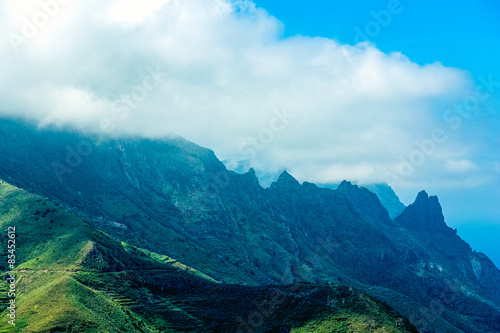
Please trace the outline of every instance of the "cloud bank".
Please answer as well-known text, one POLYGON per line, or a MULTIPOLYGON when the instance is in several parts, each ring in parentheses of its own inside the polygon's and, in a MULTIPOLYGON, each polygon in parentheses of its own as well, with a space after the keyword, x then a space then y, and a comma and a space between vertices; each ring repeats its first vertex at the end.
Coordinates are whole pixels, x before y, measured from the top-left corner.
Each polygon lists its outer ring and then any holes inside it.
MULTIPOLYGON (((26 1, 4 0, 0 6, 0 30, 5 37, 0 42, 0 114, 34 119, 41 124, 72 125, 88 131, 156 137, 176 134, 214 150, 219 157, 232 165, 244 160, 256 169, 271 173, 287 169, 298 179, 324 183, 348 179, 364 183, 387 181, 400 184, 439 180, 455 186, 453 176, 482 169, 468 156, 474 149, 474 142, 460 142, 452 125, 465 117, 458 111, 446 112, 450 106, 476 94, 474 85, 466 72, 439 64, 418 65, 400 53, 384 54, 371 44, 343 45, 332 39, 298 36, 283 38, 283 24, 249 1, 203 0, 158 0, 146 2, 133 1, 59 0, 26 1)), ((472 185, 486 181, 476 173, 468 180, 472 185)), ((492 169, 498 170, 498 162, 492 161, 492 169)))

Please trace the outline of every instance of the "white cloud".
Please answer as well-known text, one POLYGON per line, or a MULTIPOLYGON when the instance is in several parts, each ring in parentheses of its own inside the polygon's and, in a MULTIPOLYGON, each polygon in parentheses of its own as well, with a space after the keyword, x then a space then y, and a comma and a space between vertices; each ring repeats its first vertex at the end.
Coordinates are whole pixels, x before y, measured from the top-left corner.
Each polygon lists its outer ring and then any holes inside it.
POLYGON ((462 173, 477 169, 478 167, 476 164, 468 160, 447 160, 445 164, 445 168, 448 172, 457 173, 462 173))
POLYGON ((129 24, 133 25, 142 23, 146 19, 151 16, 158 13, 159 11, 169 0, 152 0, 141 2, 134 0, 117 0, 108 9, 108 18, 111 22, 116 23, 125 24, 125 25, 129 24))
MULTIPOLYGON (((74 124, 96 130, 104 119, 110 119, 119 131, 155 137, 174 133, 211 148, 223 159, 242 160, 251 157, 254 168, 274 172, 287 168, 300 179, 321 182, 349 179, 362 182, 385 181, 385 173, 400 163, 399 158, 413 151, 416 138, 427 139, 436 126, 446 126, 441 119, 443 112, 437 105, 448 105, 466 96, 472 85, 466 73, 437 63, 421 66, 399 53, 385 54, 369 44, 343 45, 331 39, 302 37, 282 38, 283 26, 278 20, 248 1, 202 0, 157 0, 144 3, 128 0, 105 3, 90 0, 64 5, 38 35, 19 45, 21 52, 16 54, 7 38, 0 42, 0 53, 3 59, 0 65, 0 113, 35 118, 43 123, 74 124), (144 81, 157 66, 167 74, 159 85, 141 95, 144 81), (283 126, 272 119, 284 108, 296 117, 283 126), (123 104, 128 97, 133 104, 123 104)), ((1 33, 22 35, 19 12, 13 9, 20 1, 4 0, 0 6, 1 33)), ((468 166, 457 155, 448 167, 465 172, 468 166)), ((23 7, 24 13, 33 13, 40 10, 37 2, 30 2, 31 7, 23 7)), ((429 160, 439 160, 438 155, 432 155, 429 160)))

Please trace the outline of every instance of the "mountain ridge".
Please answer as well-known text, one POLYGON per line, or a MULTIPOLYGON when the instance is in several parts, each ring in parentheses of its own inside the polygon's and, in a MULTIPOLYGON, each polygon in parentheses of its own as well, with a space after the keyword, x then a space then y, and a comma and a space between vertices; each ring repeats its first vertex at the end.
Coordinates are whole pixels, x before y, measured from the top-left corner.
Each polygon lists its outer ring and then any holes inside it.
POLYGON ((437 239, 444 245, 458 246, 455 252, 446 251, 432 242, 427 242, 426 234, 408 227, 415 223, 411 206, 403 219, 392 220, 378 198, 372 193, 346 182, 340 189, 331 190, 306 182, 300 184, 287 173, 267 189, 260 186, 254 172, 239 174, 227 170, 211 151, 186 142, 160 141, 124 138, 103 142, 69 174, 62 187, 49 167, 54 160, 64 161, 67 146, 77 146, 81 137, 74 134, 63 136, 49 132, 41 136, 26 130, 7 127, 0 122, 0 132, 19 131, 22 135, 12 135, 13 140, 0 142, 0 152, 5 158, 0 164, 0 178, 9 176, 19 184, 45 196, 53 196, 67 207, 88 218, 92 224, 131 244, 158 253, 172 256, 222 282, 256 285, 307 282, 319 283, 340 282, 362 290, 389 304, 408 317, 422 330, 452 332, 493 332, 499 327, 490 319, 498 315, 500 302, 497 294, 500 277, 498 269, 488 260, 473 251, 450 229, 437 229, 437 239), (459 290, 453 302, 447 302, 442 293, 447 290, 459 290), (30 152, 33 161, 27 161, 23 156, 29 146, 37 148, 30 152), (34 173, 49 180, 45 182, 33 177, 34 173), (441 312, 435 313, 433 306, 439 303, 441 312))
MULTIPOLYGON (((321 327, 344 331, 354 326, 358 331, 390 330, 396 332, 417 332, 414 326, 392 309, 361 292, 342 285, 328 285, 298 284, 290 286, 250 287, 220 284, 209 277, 171 258, 151 253, 122 242, 99 230, 47 199, 27 192, 0 180, 0 227, 5 230, 7 226, 15 228, 17 244, 16 255, 16 267, 13 271, 17 279, 15 300, 16 308, 15 326, 16 332, 233 332, 247 328, 257 332, 309 332, 311 327, 321 327)), ((5 318, 10 310, 2 297, 0 311, 5 318)), ((0 331, 10 332, 14 326, 2 320, 0 331)), ((1 269, 5 272, 7 263, 1 262, 1 269)), ((4 278, 1 287, 6 288, 4 278)))

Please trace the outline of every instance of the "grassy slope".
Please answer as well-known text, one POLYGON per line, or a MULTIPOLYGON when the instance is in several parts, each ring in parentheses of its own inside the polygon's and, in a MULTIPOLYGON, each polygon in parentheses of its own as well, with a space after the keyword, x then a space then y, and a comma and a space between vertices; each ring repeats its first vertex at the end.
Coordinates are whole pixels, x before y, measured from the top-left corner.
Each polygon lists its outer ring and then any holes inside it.
MULTIPOLYGON (((17 234, 16 243, 16 255, 18 262, 18 281, 16 303, 18 304, 16 328, 20 331, 35 332, 50 330, 55 331, 111 331, 115 332, 134 331, 133 321, 140 324, 144 321, 133 316, 109 296, 88 288, 75 279, 81 269, 92 271, 101 270, 122 270, 133 261, 135 269, 139 265, 147 266, 151 262, 146 255, 139 256, 142 252, 131 253, 125 250, 121 243, 104 234, 43 198, 29 194, 4 183, 0 188, 0 225, 4 235, 8 226, 15 226, 17 234), (134 262, 137 254, 141 261, 134 262)), ((4 329, 8 327, 4 321, 0 325, 4 329)))
MULTIPOLYGON (((0 228, 2 232, 2 256, 6 259, 6 231, 8 226, 16 226, 16 252, 18 277, 17 292, 16 332, 226 332, 245 331, 243 322, 257 332, 272 331, 281 327, 294 332, 373 332, 405 332, 414 330, 408 322, 380 303, 357 291, 341 286, 323 286, 304 284, 293 286, 265 287, 251 287, 219 284, 209 277, 171 258, 155 254, 121 242, 98 230, 48 200, 28 193, 3 182, 0 186, 0 228), (267 304, 265 314, 257 308, 257 304, 267 304), (281 295, 278 303, 275 295, 281 295)), ((10 326, 4 319, 0 324, 0 331, 9 332, 10 326)), ((0 318, 6 318, 4 298, 0 307, 0 318)), ((2 270, 6 271, 5 263, 1 260, 2 270)))

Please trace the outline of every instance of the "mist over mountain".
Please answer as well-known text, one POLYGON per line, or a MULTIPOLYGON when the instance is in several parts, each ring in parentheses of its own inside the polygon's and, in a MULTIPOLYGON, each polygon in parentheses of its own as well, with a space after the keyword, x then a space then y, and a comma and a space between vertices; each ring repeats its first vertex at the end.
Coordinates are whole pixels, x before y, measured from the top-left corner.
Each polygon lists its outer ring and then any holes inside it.
MULTIPOLYGON (((424 332, 494 332, 500 330, 500 271, 484 254, 475 252, 446 225, 438 199, 423 192, 394 220, 376 194, 344 180, 335 190, 320 187, 308 182, 300 183, 286 170, 267 189, 261 186, 253 169, 243 174, 228 171, 212 151, 180 138, 152 139, 125 137, 96 139, 81 133, 50 129, 37 130, 35 126, 11 120, 2 120, 0 124, 1 142, 0 179, 47 198, 87 221, 91 225, 132 246, 173 258, 219 282, 263 286, 275 284, 313 283, 318 284, 343 284, 362 291, 394 308, 424 332)), ((398 202, 392 197, 385 202, 398 202)))
POLYGON ((500 333, 500 55, 500 3, 496 1, 428 1, 139 0, 1 0, 0 5, 0 298, 0 332, 39 333, 63 332, 74 333, 332 333, 500 333))
POLYGON ((483 78, 488 85, 479 87, 467 71, 435 60, 419 63, 398 50, 383 52, 374 44, 367 42, 355 44, 330 38, 303 35, 287 36, 285 24, 252 1, 200 0, 158 0, 142 3, 126 0, 114 0, 104 4, 96 0, 57 6, 57 14, 44 30, 33 25, 33 15, 45 12, 35 0, 24 6, 15 0, 4 0, 0 6, 0 27, 7 37, 1 40, 0 115, 26 118, 44 125, 71 126, 89 131, 155 138, 176 134, 214 150, 221 159, 235 161, 250 159, 253 169, 275 173, 287 169, 303 182, 336 183, 346 179, 363 183, 398 182, 411 187, 412 192, 428 183, 453 184, 457 187, 480 186, 496 176, 496 157, 489 163, 474 154, 472 146, 484 144, 495 147, 464 126, 471 116, 482 130, 496 126, 479 112, 459 112, 450 105, 460 105, 477 91, 481 93, 480 104, 488 102, 487 96, 496 85, 496 78, 483 78), (411 161, 414 151, 423 152, 426 163, 415 165, 420 172, 411 172, 409 179, 401 169, 411 161), (466 139, 456 135, 457 127, 467 135, 466 139), (433 140, 437 129, 442 140, 433 140))
POLYGON ((395 219, 397 217, 403 212, 406 207, 400 200, 394 191, 389 185, 385 184, 371 184, 367 185, 362 185, 378 196, 382 204, 387 210, 391 219, 395 219))

